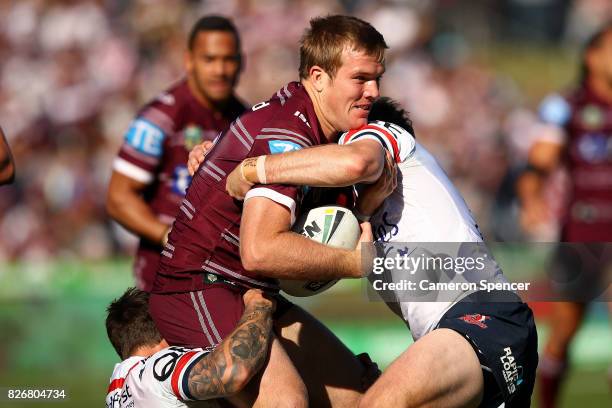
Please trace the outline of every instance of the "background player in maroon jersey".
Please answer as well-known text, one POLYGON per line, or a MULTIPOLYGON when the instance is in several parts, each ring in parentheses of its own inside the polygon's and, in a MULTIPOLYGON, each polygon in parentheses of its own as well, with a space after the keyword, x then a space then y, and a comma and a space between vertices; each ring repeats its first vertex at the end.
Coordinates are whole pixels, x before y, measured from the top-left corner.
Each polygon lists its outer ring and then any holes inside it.
POLYGON ((11 151, 1 128, 0 130, 0 185, 10 183, 14 180, 15 168, 14 163, 11 151))
MULTIPOLYGON (((302 203, 302 187, 274 184, 251 188, 243 205, 225 192, 225 178, 244 158, 289 151, 336 141, 338 132, 365 125, 372 102, 379 96, 378 82, 384 70, 385 39, 371 25, 354 17, 330 16, 313 20, 301 43, 300 82, 292 82, 277 91, 270 100, 256 105, 235 121, 213 147, 193 179, 163 251, 150 302, 151 313, 160 331, 170 344, 205 347, 216 344, 234 328, 243 310, 241 294, 246 288, 253 287, 278 291, 277 278, 312 279, 327 279, 343 277, 361 277, 361 246, 352 251, 326 247, 289 230, 302 203)), ((355 407, 363 392, 364 367, 344 345, 319 322, 300 308, 282 301, 274 324, 284 346, 274 349, 279 340, 274 340, 268 363, 259 380, 263 383, 276 383, 279 389, 296 396, 295 405, 330 406, 355 407), (309 392, 301 392, 302 378, 309 392)), ((362 236, 363 241, 372 241, 370 226, 366 222, 362 236)), ((312 199, 317 194, 307 194, 315 206, 323 203, 312 199)), ((275 404, 275 395, 269 395, 269 404, 275 404)), ((320 195, 325 199, 331 198, 329 193, 320 195)), ((383 155, 376 160, 385 161, 383 155)))
POLYGON ((517 188, 522 207, 521 222, 527 231, 546 221, 547 212, 543 191, 546 177, 562 164, 566 166, 571 182, 569 199, 562 224, 561 241, 590 243, 584 246, 597 260, 591 269, 571 258, 567 248, 560 248, 553 263, 553 274, 558 274, 559 282, 571 283, 574 278, 587 275, 583 285, 561 294, 578 301, 553 303, 551 329, 540 363, 539 381, 542 407, 548 408, 556 406, 559 389, 568 365, 568 348, 585 315, 589 298, 599 295, 611 282, 605 280, 605 269, 611 266, 610 258, 605 258, 605 245, 599 244, 612 241, 612 25, 608 25, 595 34, 587 43, 583 55, 582 79, 577 88, 565 96, 554 94, 544 100, 540 109, 541 117, 558 140, 548 137, 535 143, 529 154, 529 167, 519 180, 517 188))
POLYGON ((160 251, 191 179, 185 167, 188 153, 191 148, 204 140, 211 140, 245 109, 233 93, 241 67, 241 54, 239 34, 230 20, 219 16, 207 16, 200 19, 193 27, 188 40, 188 49, 185 56, 186 77, 161 94, 142 109, 131 124, 115 162, 108 192, 107 209, 112 218, 141 238, 134 268, 137 287, 150 292, 158 265, 160 251))

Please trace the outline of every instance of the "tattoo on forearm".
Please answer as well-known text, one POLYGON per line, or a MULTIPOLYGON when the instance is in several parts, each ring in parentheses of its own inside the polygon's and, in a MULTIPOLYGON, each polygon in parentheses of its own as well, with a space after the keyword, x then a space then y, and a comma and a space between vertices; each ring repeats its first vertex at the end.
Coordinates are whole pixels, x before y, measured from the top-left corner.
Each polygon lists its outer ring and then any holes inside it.
POLYGON ((256 157, 254 158, 248 158, 243 161, 243 166, 246 168, 256 168, 257 159, 256 157))
POLYGON ((225 396, 238 391, 244 385, 245 375, 249 378, 259 370, 265 361, 270 340, 272 327, 271 310, 269 306, 258 305, 248 309, 238 324, 236 329, 210 354, 204 357, 189 371, 189 390, 195 399, 210 399, 225 396))

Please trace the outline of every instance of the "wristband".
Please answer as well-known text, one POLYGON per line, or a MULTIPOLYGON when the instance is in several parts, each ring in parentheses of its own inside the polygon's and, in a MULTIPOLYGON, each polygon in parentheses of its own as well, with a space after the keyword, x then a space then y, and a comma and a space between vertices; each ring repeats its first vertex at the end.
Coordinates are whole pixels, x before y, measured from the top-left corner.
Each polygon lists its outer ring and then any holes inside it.
POLYGON ((248 158, 243 160, 240 166, 240 171, 242 180, 250 184, 254 184, 258 182, 257 178, 256 165, 256 158, 248 158))
POLYGON ((267 184, 267 180, 266 176, 265 165, 266 155, 262 155, 257 158, 256 167, 256 172, 258 180, 260 184, 267 184))

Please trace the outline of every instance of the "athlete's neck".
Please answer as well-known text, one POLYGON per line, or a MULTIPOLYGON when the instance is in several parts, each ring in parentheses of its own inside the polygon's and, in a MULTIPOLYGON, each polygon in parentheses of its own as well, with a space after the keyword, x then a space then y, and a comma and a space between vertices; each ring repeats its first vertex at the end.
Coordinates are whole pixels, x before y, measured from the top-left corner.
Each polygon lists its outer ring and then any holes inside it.
POLYGON ((601 75, 591 75, 587 81, 588 87, 601 99, 608 103, 612 104, 612 83, 601 75))
POLYGON ((221 112, 226 108, 229 102, 229 98, 225 100, 213 102, 202 94, 197 85, 194 78, 190 76, 187 76, 187 83, 189 90, 196 100, 204 107, 211 110, 221 112))
POLYGON ((302 79, 301 82, 310 98, 312 102, 317 118, 325 136, 328 141, 332 141, 335 136, 338 132, 329 121, 324 114, 322 107, 321 98, 321 92, 317 91, 314 87, 310 81, 302 79))
POLYGON ((140 356, 141 357, 148 357, 169 346, 165 339, 161 339, 163 340, 153 346, 148 345, 137 347, 131 354, 130 352, 130 357, 140 356))

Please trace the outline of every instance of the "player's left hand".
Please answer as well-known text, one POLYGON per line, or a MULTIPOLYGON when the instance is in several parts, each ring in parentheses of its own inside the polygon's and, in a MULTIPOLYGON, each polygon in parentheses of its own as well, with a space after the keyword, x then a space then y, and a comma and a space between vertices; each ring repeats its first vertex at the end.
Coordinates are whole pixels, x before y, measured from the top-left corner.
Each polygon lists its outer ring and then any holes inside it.
POLYGON ((367 215, 372 215, 388 196, 394 191, 397 186, 397 166, 391 154, 387 152, 385 155, 385 162, 382 174, 376 182, 364 188, 359 197, 357 205, 357 210, 360 214, 367 215))
POLYGON ((245 179, 244 174, 242 168, 243 163, 241 163, 227 176, 226 181, 226 190, 229 195, 234 198, 239 200, 243 200, 246 194, 254 184, 245 179))
POLYGON ((209 152, 213 145, 212 141, 205 141, 200 144, 195 146, 191 151, 189 155, 187 166, 190 176, 193 176, 199 167, 201 163, 205 160, 206 154, 209 152))

